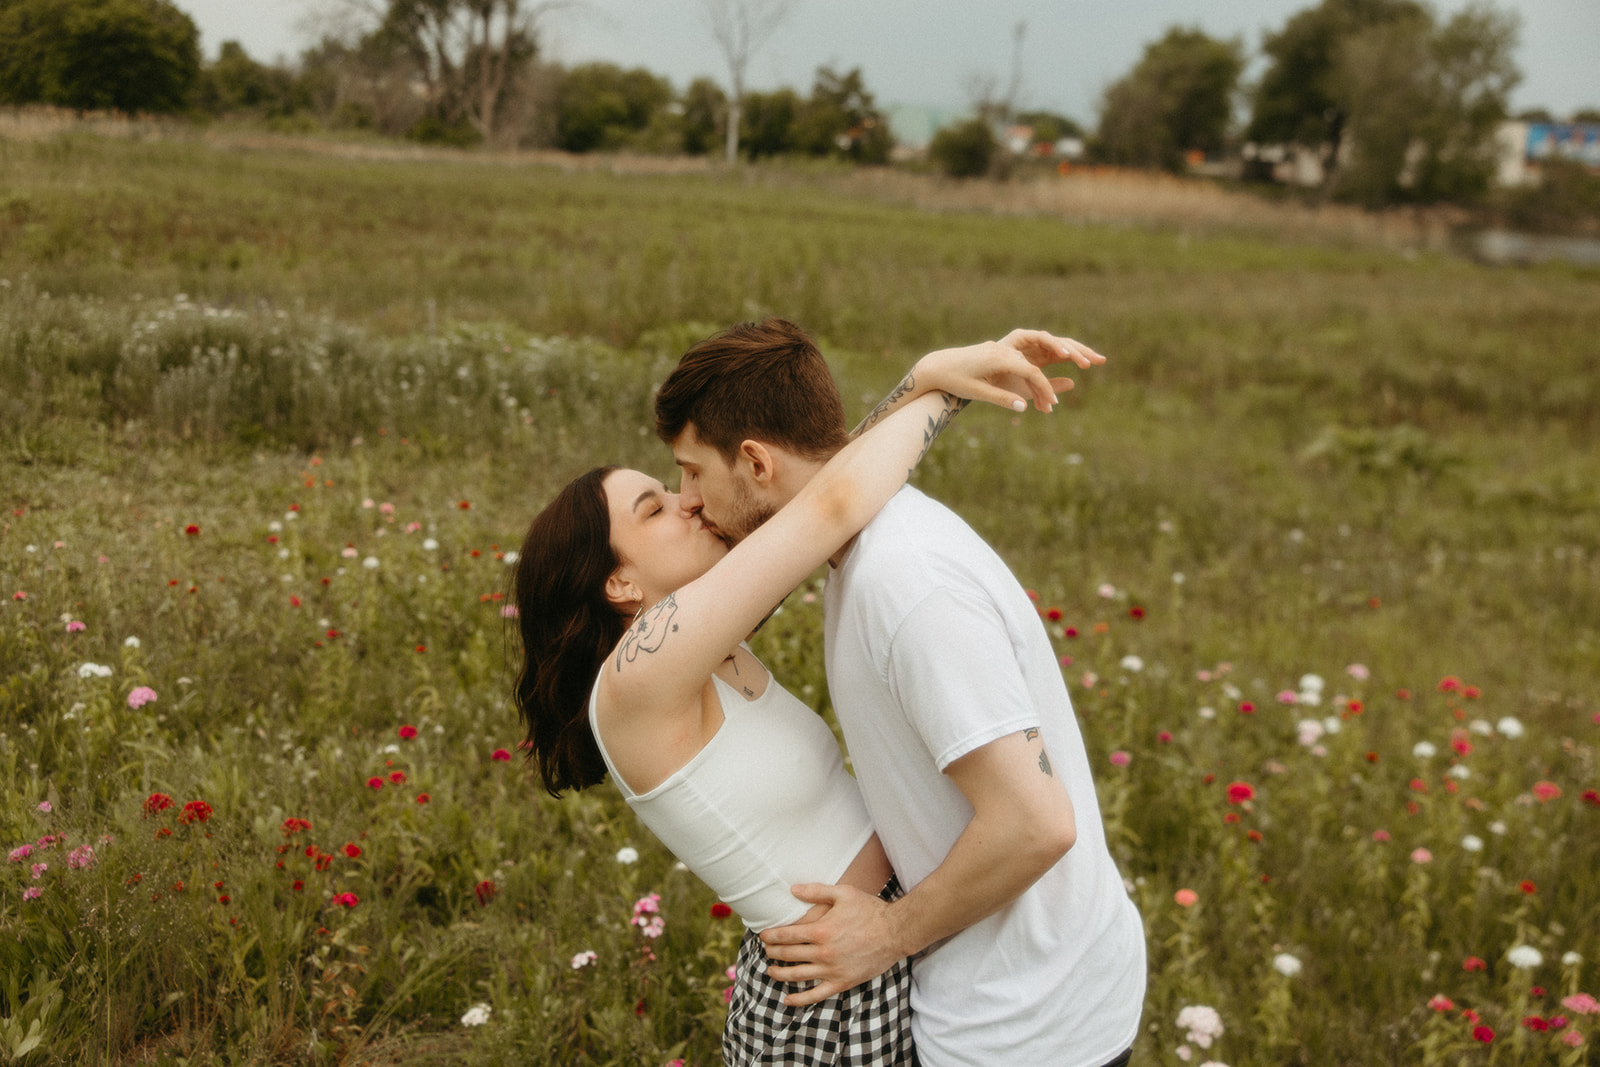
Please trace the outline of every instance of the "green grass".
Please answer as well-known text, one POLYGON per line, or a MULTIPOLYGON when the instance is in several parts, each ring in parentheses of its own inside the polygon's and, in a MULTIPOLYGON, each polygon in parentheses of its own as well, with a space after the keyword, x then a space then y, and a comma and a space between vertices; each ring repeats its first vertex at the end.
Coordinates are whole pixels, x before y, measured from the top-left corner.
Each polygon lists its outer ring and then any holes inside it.
MULTIPOLYGON (((735 930, 708 917, 710 896, 638 828, 610 788, 556 803, 492 751, 513 746, 504 554, 554 488, 592 463, 622 462, 671 476, 648 426, 650 392, 685 345, 722 324, 772 311, 821 336, 855 415, 923 350, 1033 324, 1078 336, 1111 356, 1051 418, 968 411, 916 476, 993 542, 1054 620, 1118 857, 1148 924, 1152 976, 1139 1059, 1174 1064, 1181 1006, 1216 1006, 1228 1031, 1206 1056, 1228 1063, 1585 1063, 1589 1052, 1517 1022, 1564 1012, 1591 1041, 1599 1024, 1556 1003, 1598 982, 1600 807, 1582 796, 1600 785, 1600 419, 1596 419, 1600 276, 1566 268, 1498 272, 1443 258, 1216 233, 919 210, 842 193, 826 176, 760 170, 692 175, 577 173, 458 157, 405 163, 71 136, 0 144, 0 822, 6 850, 60 832, 67 840, 0 870, 0 1050, 14 1051, 39 1019, 31 1062, 713 1062, 735 930), (646 960, 628 909, 645 893, 661 892, 668 932, 646 960), (1328 680, 1317 709, 1277 703, 1308 672, 1328 680), (1296 739, 1301 720, 1331 718, 1320 756, 1296 739), (1544 965, 1520 971, 1504 955, 1519 942, 1542 949, 1544 965), (1476 1044, 1459 1008, 1478 1010, 1498 1037, 1476 1044), (1229 806, 1222 789, 1240 779, 1259 791, 1248 807, 1229 806), (215 808, 204 824, 174 819, 191 799, 215 808), (1270 969, 1280 951, 1304 961, 1294 979, 1270 969), (481 1029, 458 1021, 477 1002, 495 1009, 481 1029), (96 862, 73 869, 67 852, 88 843, 96 862), (135 710, 126 696, 143 684, 159 697, 135 710), (1508 715, 1526 726, 1520 739, 1492 728, 1508 715), (1480 695, 1436 691, 1453 674, 1480 695), (156 791, 177 806, 145 815, 156 791)), ((758 650, 786 683, 826 712, 818 605, 795 596, 758 638, 758 650)))

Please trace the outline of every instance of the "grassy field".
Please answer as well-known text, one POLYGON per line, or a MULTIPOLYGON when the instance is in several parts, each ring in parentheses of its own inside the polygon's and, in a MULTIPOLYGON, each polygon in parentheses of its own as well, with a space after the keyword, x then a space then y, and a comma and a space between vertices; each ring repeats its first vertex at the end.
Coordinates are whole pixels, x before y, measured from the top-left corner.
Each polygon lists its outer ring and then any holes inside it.
MULTIPOLYGON (((1264 237, 1259 226, 1089 224, 1071 217, 917 208, 903 192, 790 169, 641 175, 449 156, 390 161, 214 143, 62 134, 0 141, 0 845, 0 1052, 28 1063, 713 1063, 737 930, 634 821, 609 786, 558 802, 543 796, 515 752, 506 566, 532 513, 565 480, 596 462, 623 462, 670 477, 670 458, 647 430, 650 393, 688 343, 733 320, 783 313, 821 337, 856 416, 924 350, 1031 324, 1080 337, 1110 356, 1048 420, 969 410, 916 475, 990 539, 1040 601, 1084 723, 1116 852, 1147 922, 1151 980, 1139 1061, 1249 1064, 1592 1063, 1600 941, 1600 274, 1574 269, 1491 270, 1362 238, 1264 237), (1204 1048, 1176 1020, 1196 1004, 1216 1008, 1226 1031, 1204 1048), (630 920, 635 900, 659 892, 666 933, 651 941, 630 920)), ((826 714, 818 602, 795 595, 756 641, 778 676, 826 714)))

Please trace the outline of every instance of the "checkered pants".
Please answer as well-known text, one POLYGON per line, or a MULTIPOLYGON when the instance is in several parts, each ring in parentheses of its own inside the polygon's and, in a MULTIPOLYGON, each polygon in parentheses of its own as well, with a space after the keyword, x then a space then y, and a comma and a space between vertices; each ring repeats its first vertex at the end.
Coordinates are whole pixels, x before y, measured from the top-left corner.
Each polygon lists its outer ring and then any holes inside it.
MULTIPOLYGON (((781 998, 798 986, 773 979, 765 973, 769 961, 759 936, 747 930, 737 959, 736 978, 722 1042, 724 1060, 728 1067, 824 1067, 916 1067, 911 1031, 910 962, 902 959, 884 974, 816 1004, 797 1008, 784 1005, 781 998)), ((881 895, 888 901, 903 894, 893 878, 881 895)))

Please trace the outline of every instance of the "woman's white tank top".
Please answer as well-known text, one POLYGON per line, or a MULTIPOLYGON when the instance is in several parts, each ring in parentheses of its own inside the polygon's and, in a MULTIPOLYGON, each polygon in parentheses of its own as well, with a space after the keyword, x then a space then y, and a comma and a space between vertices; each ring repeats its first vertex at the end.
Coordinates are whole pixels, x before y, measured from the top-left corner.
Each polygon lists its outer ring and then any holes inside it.
POLYGON ((797 921, 811 907, 790 895, 789 886, 806 882, 837 883, 874 831, 855 780, 845 769, 835 737, 820 717, 770 677, 763 695, 750 700, 720 678, 713 676, 725 721, 700 752, 655 788, 637 795, 615 770, 596 723, 596 691, 591 692, 589 723, 610 774, 626 801, 659 840, 741 917, 747 927, 757 931, 797 921))

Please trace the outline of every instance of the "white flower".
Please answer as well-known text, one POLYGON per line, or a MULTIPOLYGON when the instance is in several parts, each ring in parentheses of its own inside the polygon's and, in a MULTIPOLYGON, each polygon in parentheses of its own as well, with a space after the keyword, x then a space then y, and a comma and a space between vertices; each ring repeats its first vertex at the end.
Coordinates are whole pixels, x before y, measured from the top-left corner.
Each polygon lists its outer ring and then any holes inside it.
POLYGON ((486 1024, 489 1020, 492 1009, 488 1003, 477 1003, 470 1007, 460 1019, 463 1026, 480 1026, 486 1024))
POLYGON ((298 520, 298 513, 291 511, 284 514, 284 522, 293 522, 298 520))
POLYGON ((1487 829, 1498 836, 1506 835, 1507 829, 1506 825, 1503 821, 1497 820, 1488 825, 1487 829))
POLYGON ((1446 771, 1446 775, 1451 778, 1459 780, 1465 780, 1471 777, 1471 770, 1464 764, 1455 764, 1446 771))
POLYGON ((1352 663, 1346 667, 1346 673, 1351 677, 1359 681, 1366 681, 1370 676, 1370 671, 1365 665, 1358 663, 1352 663))
POLYGON ((1203 706, 1198 709, 1197 713, 1201 718, 1209 720, 1214 719, 1216 714, 1214 708, 1207 706, 1203 706))
POLYGON ((282 523, 276 520, 272 520, 268 526, 269 532, 277 533, 283 531, 282 523))
POLYGON ((397 754, 400 750, 398 744, 390 743, 382 748, 380 751, 384 754, 397 754))
POLYGON ((1174 572, 1171 579, 1174 584, 1181 585, 1186 582, 1186 575, 1182 572, 1174 572))
POLYGON ((435 551, 439 546, 438 542, 431 537, 424 540, 422 544, 423 549, 427 551, 435 551))
POLYGON ((1144 662, 1141 657, 1133 654, 1123 656, 1119 664, 1123 670, 1136 673, 1142 671, 1144 667, 1144 662))
POLYGON ((1297 702, 1312 707, 1320 706, 1321 700, 1321 694, 1319 690, 1312 690, 1308 689, 1300 691, 1297 695, 1297 702))
MULTIPOLYGON (((289 549, 285 548, 280 548, 278 551, 278 558, 285 560, 289 558, 291 554, 289 549)), ((285 580, 289 580, 289 576, 285 575, 285 580)))
POLYGON ((639 858, 639 854, 637 850, 630 846, 625 846, 616 853, 616 862, 625 865, 630 865, 637 862, 639 858))
POLYGON ((1474 733, 1483 736, 1489 736, 1493 734, 1494 730, 1492 726, 1486 721, 1481 719, 1472 720, 1468 725, 1468 729, 1474 733))
POLYGON ((507 551, 504 555, 504 563, 508 566, 514 565, 520 557, 517 551, 507 551))
POLYGON ((1323 720, 1323 726, 1328 734, 1338 734, 1342 729, 1342 721, 1336 716, 1331 716, 1323 720))
POLYGON ((1524 969, 1533 969, 1541 965, 1543 961, 1543 954, 1536 948, 1526 944, 1515 946, 1508 950, 1506 956, 1507 960, 1512 966, 1524 969))
POLYGON ((1467 851, 1472 852, 1478 852, 1482 850, 1484 846, 1483 840, 1477 836, 1469 834, 1463 837, 1461 843, 1461 847, 1467 851))
POLYGON ((1292 954, 1280 953, 1273 958, 1272 965, 1277 972, 1287 977, 1294 977, 1301 972, 1303 966, 1301 960, 1292 954))
POLYGON ((344 558, 354 559, 359 553, 353 546, 348 546, 341 550, 341 556, 344 558))
POLYGON ((1223 694, 1231 700, 1238 700, 1242 695, 1242 691, 1236 686, 1231 683, 1224 683, 1222 687, 1223 694))
POLYGON ((110 677, 113 672, 111 667, 90 662, 85 662, 77 669, 78 676, 82 679, 93 677, 110 677))
POLYGON ((1583 958, 1577 951, 1567 951, 1561 958, 1562 965, 1566 967, 1575 967, 1579 965, 1583 962, 1583 958))
POLYGON ((1193 1042, 1203 1048, 1209 1048, 1213 1041, 1224 1033, 1225 1029, 1219 1014, 1214 1008, 1202 1005, 1185 1006, 1179 1013, 1176 1022, 1177 1026, 1186 1030, 1187 1040, 1193 1042))
POLYGON ((1309 747, 1317 743, 1325 733, 1325 728, 1320 721, 1313 719, 1304 719, 1297 726, 1298 742, 1304 746, 1309 747))
POLYGON ((1101 597, 1107 599, 1111 599, 1116 597, 1117 593, 1116 587, 1109 583, 1102 583, 1097 588, 1097 594, 1101 597))
POLYGON ((370 570, 376 570, 381 565, 377 556, 367 556, 363 561, 363 568, 370 570))
POLYGON ((592 950, 587 950, 574 955, 570 962, 571 969, 575 970, 579 970, 596 962, 598 957, 596 952, 592 950))
POLYGON ((124 642, 124 646, 128 648, 138 648, 141 646, 141 642, 139 638, 135 636, 128 636, 124 642))
POLYGON ((1514 717, 1508 716, 1500 719, 1496 724, 1496 728, 1500 734, 1508 738, 1515 739, 1522 737, 1525 731, 1520 721, 1514 717))
POLYGON ((1436 746, 1425 740, 1416 743, 1413 748, 1412 753, 1414 757, 1421 759, 1430 759, 1437 754, 1437 750, 1436 746))
POLYGON ((1324 687, 1325 683, 1323 678, 1315 674, 1309 673, 1302 676, 1299 682, 1299 686, 1301 690, 1312 691, 1320 693, 1324 687))
POLYGON ((1182 1061, 1186 1063, 1192 1059, 1193 1053, 1187 1044, 1180 1044, 1174 1051, 1178 1058, 1182 1061))

